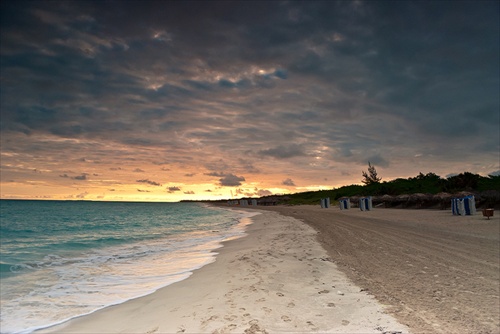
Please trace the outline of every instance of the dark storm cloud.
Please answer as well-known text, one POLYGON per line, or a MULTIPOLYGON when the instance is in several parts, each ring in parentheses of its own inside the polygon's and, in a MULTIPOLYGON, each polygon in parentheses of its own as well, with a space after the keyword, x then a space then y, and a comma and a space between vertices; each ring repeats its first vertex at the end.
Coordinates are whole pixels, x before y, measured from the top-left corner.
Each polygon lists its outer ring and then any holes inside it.
POLYGON ((232 174, 266 172, 264 163, 270 157, 313 168, 310 160, 320 156, 328 161, 366 165, 368 159, 378 166, 390 168, 397 161, 407 161, 417 153, 423 156, 437 156, 444 161, 480 160, 489 155, 498 155, 499 93, 499 3, 494 1, 467 2, 377 1, 281 2, 179 2, 3 1, 1 5, 1 109, 2 151, 58 157, 88 149, 100 158, 121 162, 132 159, 159 164, 201 165, 219 179, 220 185, 238 186, 245 179, 232 174), (462 156, 464 139, 473 149, 462 156))

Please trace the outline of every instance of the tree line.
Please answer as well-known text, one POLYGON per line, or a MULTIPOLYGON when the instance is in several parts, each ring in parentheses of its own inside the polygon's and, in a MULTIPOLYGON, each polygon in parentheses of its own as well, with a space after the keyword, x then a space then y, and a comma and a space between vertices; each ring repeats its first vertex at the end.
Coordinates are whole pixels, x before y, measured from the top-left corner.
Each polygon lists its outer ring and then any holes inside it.
POLYGON ((490 175, 486 177, 468 172, 466 172, 444 178, 434 173, 430 172, 426 174, 420 173, 416 177, 400 178, 388 181, 383 181, 377 174, 375 167, 369 164, 369 168, 368 173, 363 172, 363 185, 356 184, 343 186, 329 190, 305 192, 287 195, 286 203, 291 204, 316 204, 320 198, 329 197, 333 200, 337 200, 342 197, 365 196, 381 196, 386 195, 395 196, 420 193, 433 195, 443 193, 456 194, 462 192, 476 193, 493 192, 500 192, 500 175, 490 175))

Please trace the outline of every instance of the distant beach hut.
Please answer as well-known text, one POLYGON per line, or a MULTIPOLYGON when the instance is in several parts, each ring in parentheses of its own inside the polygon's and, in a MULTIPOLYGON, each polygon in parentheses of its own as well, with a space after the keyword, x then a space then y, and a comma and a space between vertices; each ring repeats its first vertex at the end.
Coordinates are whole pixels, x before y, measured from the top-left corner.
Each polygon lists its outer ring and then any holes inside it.
POLYGON ((257 206, 257 200, 256 199, 252 199, 251 204, 253 206, 257 206))
POLYGON ((339 206, 341 210, 345 210, 350 209, 350 199, 348 198, 344 199, 340 199, 339 202, 339 206))
POLYGON ((372 202, 372 198, 373 197, 369 196, 360 199, 360 204, 359 206, 361 211, 371 211, 373 208, 372 202))
POLYGON ((330 198, 323 198, 320 200, 321 208, 329 208, 330 206, 330 198))
POLYGON ((240 200, 240 206, 248 206, 248 200, 240 200))

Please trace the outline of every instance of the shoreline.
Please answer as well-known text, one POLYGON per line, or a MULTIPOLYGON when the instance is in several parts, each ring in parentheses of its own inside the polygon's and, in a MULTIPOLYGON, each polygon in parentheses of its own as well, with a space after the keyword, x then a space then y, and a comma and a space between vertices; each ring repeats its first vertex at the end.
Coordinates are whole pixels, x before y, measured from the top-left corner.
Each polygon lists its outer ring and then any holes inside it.
POLYGON ((195 271, 186 279, 158 290, 152 294, 109 307, 55 326, 36 331, 35 333, 199 333, 266 333, 279 332, 378 333, 390 331, 409 332, 407 327, 399 323, 372 297, 351 282, 331 260, 316 239, 317 231, 296 219, 273 212, 258 210, 262 214, 249 218, 254 222, 246 227, 246 235, 241 238, 224 242, 213 262, 195 271))

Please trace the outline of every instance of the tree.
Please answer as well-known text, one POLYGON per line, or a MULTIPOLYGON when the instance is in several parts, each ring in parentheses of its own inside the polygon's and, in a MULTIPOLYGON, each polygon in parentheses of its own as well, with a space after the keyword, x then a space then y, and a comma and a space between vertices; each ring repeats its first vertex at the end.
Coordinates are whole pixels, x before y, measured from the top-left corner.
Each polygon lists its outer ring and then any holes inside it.
POLYGON ((362 181, 365 185, 377 184, 380 183, 381 180, 382 179, 377 176, 377 172, 374 166, 373 167, 369 161, 368 163, 369 167, 368 168, 368 173, 364 171, 363 170, 362 174, 364 178, 362 181))
POLYGON ((468 172, 464 172, 454 176, 448 177, 448 185, 451 191, 459 191, 463 190, 470 191, 478 189, 478 184, 481 177, 480 175, 468 172))

